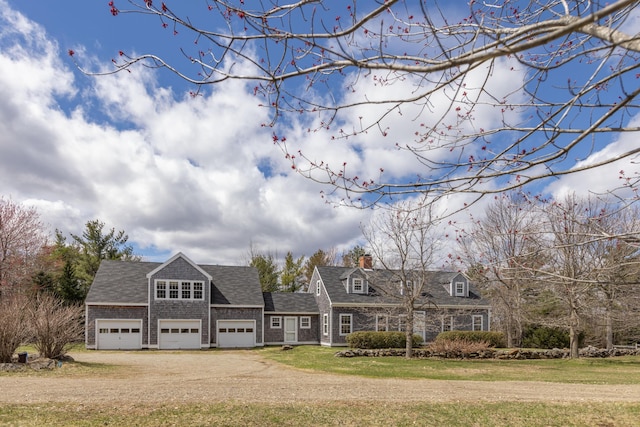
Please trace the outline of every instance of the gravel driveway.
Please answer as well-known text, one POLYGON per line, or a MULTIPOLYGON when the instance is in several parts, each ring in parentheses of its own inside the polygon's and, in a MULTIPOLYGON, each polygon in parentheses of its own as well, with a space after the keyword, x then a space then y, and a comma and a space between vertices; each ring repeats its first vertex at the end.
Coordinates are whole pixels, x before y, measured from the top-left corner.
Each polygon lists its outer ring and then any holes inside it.
POLYGON ((284 366, 266 359, 251 351, 214 351, 174 352, 144 351, 122 352, 93 351, 71 354, 77 362, 100 363, 122 366, 89 376, 11 375, 0 376, 0 403, 72 402, 86 404, 109 404, 210 402, 231 400, 274 403, 324 401, 379 401, 384 402, 407 401, 445 402, 456 401, 533 401, 556 402, 640 402, 640 385, 577 385, 535 382, 500 382, 376 379, 302 371, 284 366))

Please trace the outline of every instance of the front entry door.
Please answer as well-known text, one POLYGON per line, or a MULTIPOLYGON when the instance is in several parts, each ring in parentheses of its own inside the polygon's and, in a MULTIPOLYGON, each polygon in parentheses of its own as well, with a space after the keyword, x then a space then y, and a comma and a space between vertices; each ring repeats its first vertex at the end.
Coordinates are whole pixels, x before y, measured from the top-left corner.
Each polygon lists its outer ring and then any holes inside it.
POLYGON ((292 343, 297 342, 297 317, 284 317, 284 341, 287 343, 292 343))

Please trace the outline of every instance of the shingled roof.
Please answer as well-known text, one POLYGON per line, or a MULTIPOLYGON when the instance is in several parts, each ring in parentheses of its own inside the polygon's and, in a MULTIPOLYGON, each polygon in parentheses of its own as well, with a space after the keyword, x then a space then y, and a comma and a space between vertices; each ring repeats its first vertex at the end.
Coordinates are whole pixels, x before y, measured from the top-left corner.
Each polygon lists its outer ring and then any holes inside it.
POLYGON ((320 313, 313 294, 305 293, 286 293, 263 293, 263 296, 265 304, 265 312, 282 313, 303 313, 307 314, 314 313, 320 313))
MULTIPOLYGON (((91 304, 147 304, 149 299, 147 274, 164 264, 164 263, 103 260, 91 286, 85 302, 91 304)), ((212 276, 211 304, 225 304, 241 306, 257 306, 262 307, 264 303, 257 270, 253 267, 235 266, 199 265, 204 271, 212 276)))
MULTIPOLYGON (((348 293, 343 281, 353 274, 359 274, 360 277, 372 279, 368 285, 375 290, 375 281, 385 280, 385 277, 392 281, 393 272, 382 270, 365 270, 351 267, 317 266, 318 270, 324 286, 332 303, 345 304, 355 304, 398 303, 398 298, 378 294, 376 295, 368 294, 348 293)), ((490 306, 489 302, 481 297, 477 289, 469 283, 469 297, 461 297, 451 296, 448 291, 450 283, 460 272, 442 271, 428 271, 430 278, 423 288, 424 297, 431 303, 440 306, 490 306)))
POLYGON ((199 265, 202 269, 212 276, 212 281, 211 304, 223 304, 247 306, 258 306, 262 307, 264 303, 258 272, 256 268, 245 266, 229 266, 207 265, 199 265))
POLYGON ((159 263, 151 262, 134 262, 111 260, 103 260, 100 265, 86 298, 85 303, 92 303, 141 304, 148 304, 148 280, 145 275, 160 265, 159 263))

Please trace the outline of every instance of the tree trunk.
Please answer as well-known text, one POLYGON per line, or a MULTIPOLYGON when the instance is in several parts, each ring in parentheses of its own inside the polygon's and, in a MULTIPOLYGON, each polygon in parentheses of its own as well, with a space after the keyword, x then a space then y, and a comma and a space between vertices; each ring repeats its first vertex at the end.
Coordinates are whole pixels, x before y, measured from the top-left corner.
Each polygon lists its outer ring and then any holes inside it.
POLYGON ((576 308, 572 308, 570 318, 570 358, 579 358, 579 326, 578 315, 575 309, 576 308))
POLYGON ((413 348, 412 346, 413 342, 414 316, 413 310, 407 310, 406 329, 405 334, 406 338, 405 349, 405 356, 407 359, 411 359, 413 354, 413 348))
POLYGON ((611 310, 609 307, 605 315, 605 324, 606 344, 606 348, 608 349, 612 349, 613 347, 613 322, 611 310))

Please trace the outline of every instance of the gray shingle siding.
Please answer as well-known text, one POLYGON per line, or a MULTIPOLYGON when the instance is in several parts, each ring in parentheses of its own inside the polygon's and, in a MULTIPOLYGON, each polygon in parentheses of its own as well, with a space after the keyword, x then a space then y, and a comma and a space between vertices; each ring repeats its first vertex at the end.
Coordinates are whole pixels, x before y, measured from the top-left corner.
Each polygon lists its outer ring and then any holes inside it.
POLYGON ((178 319, 201 320, 203 326, 201 329, 201 344, 207 345, 209 341, 208 319, 209 309, 209 279, 196 268, 183 258, 177 258, 150 276, 149 283, 151 298, 149 306, 150 318, 150 328, 149 345, 152 346, 158 345, 158 332, 160 320, 178 319), (200 281, 204 283, 203 290, 203 300, 177 300, 156 299, 154 294, 155 290, 155 282, 158 280, 187 280, 200 281))
POLYGON ((86 321, 86 345, 93 347, 96 345, 96 320, 103 319, 143 319, 142 338, 142 343, 148 343, 148 336, 147 332, 148 328, 148 310, 146 306, 139 306, 135 307, 127 306, 92 306, 87 310, 88 314, 86 321))

